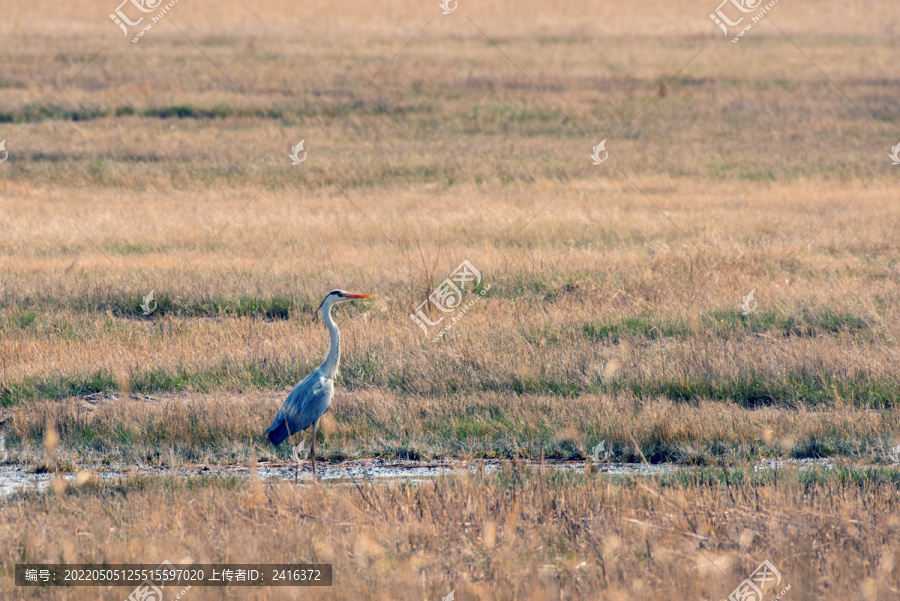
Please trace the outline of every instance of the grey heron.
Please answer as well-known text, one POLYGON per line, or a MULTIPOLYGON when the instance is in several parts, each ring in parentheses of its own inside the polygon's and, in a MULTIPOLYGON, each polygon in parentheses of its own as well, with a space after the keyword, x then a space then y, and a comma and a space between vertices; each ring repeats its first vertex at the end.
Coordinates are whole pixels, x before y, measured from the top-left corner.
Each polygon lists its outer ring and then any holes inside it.
POLYGON ((277 446, 294 433, 303 431, 312 425, 312 442, 311 451, 313 478, 316 479, 315 449, 316 433, 320 418, 329 409, 334 391, 333 379, 337 371, 340 357, 340 336, 339 331, 331 315, 332 306, 339 303, 362 298, 370 298, 371 295, 353 294, 340 290, 334 290, 327 295, 316 311, 322 310, 322 319, 328 330, 330 337, 329 349, 324 362, 299 383, 289 394, 271 425, 266 432, 267 438, 273 445, 277 446))

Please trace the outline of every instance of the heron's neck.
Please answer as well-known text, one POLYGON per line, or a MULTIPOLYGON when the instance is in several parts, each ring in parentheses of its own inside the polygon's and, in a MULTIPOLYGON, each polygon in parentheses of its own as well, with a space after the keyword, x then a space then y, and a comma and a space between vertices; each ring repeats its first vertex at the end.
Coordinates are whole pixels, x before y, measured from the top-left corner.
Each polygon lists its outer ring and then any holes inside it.
POLYGON ((329 350, 325 359, 319 369, 329 378, 333 379, 338 369, 340 356, 340 337, 338 329, 331 315, 331 305, 323 310, 323 320, 329 332, 330 338, 329 350))

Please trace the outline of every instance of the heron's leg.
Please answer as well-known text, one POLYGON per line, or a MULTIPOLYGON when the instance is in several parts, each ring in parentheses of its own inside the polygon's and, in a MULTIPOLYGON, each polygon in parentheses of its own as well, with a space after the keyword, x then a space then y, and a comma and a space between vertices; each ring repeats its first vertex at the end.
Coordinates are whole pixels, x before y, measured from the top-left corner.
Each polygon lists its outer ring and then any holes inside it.
POLYGON ((311 452, 312 468, 314 481, 317 480, 316 467, 315 447, 317 427, 318 425, 318 420, 313 424, 311 452))
MULTIPOLYGON (((285 426, 289 434, 289 442, 293 455, 293 453, 297 452, 296 448, 293 443, 293 434, 291 431, 288 423, 286 417, 284 419, 285 426)), ((295 476, 294 480, 295 484, 297 483, 299 470, 300 466, 300 460, 298 455, 295 464, 295 476)), ((302 433, 301 438, 302 440, 302 433)))

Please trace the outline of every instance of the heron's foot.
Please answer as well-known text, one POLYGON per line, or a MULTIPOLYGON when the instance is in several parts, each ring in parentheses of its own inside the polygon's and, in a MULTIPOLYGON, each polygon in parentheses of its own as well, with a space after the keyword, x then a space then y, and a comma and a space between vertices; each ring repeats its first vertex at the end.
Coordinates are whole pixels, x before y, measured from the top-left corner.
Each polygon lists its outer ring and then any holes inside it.
POLYGON ((291 457, 294 462, 299 463, 307 458, 309 453, 306 451, 305 446, 306 445, 305 441, 301 441, 297 446, 291 448, 291 457))

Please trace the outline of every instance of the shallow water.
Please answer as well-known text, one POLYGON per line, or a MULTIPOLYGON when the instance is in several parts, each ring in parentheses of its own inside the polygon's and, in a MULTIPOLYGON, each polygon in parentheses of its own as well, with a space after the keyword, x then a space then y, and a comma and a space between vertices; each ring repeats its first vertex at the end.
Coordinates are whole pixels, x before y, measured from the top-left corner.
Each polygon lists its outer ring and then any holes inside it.
MULTIPOLYGON (((319 461, 316 466, 319 480, 352 482, 370 480, 379 482, 420 481, 451 474, 476 473, 482 464, 487 474, 501 469, 500 461, 449 461, 429 462, 369 460, 335 463, 319 461)), ((77 468, 102 480, 113 480, 134 475, 148 476, 210 476, 251 478, 253 469, 245 466, 218 466, 196 465, 174 468, 154 466, 123 466, 103 467, 83 465, 77 468)), ((19 490, 44 489, 58 476, 51 473, 38 474, 29 472, 29 466, 11 465, 0 465, 0 496, 6 496, 19 490)), ((597 472, 617 476, 632 475, 649 476, 699 468, 671 464, 650 464, 602 463, 597 465, 597 472)), ((830 469, 833 465, 827 460, 770 460, 753 466, 754 471, 789 468, 806 469, 816 466, 830 469)), ((263 480, 293 480, 295 476, 294 464, 263 463, 256 467, 256 476, 263 480)), ((543 468, 564 471, 584 471, 585 461, 572 462, 544 462, 543 468)), ((304 464, 298 480, 311 481, 312 476, 309 462, 304 464)), ((530 469, 541 469, 539 462, 519 461, 530 469)), ((67 481, 73 481, 77 476, 74 472, 58 475, 67 481)))

